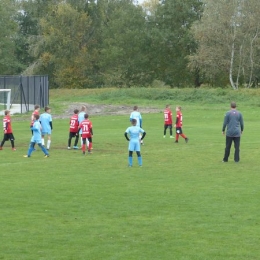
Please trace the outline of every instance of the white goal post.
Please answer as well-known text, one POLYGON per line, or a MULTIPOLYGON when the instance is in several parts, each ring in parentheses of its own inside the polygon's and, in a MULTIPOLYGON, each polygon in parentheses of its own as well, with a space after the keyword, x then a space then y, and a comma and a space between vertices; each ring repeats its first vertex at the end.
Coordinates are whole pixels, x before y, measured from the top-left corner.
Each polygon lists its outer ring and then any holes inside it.
POLYGON ((4 105, 2 106, 6 107, 6 110, 10 110, 11 104, 11 89, 0 89, 0 105, 4 105), (2 98, 2 95, 6 93, 3 92, 6 92, 7 96, 6 98, 2 98))

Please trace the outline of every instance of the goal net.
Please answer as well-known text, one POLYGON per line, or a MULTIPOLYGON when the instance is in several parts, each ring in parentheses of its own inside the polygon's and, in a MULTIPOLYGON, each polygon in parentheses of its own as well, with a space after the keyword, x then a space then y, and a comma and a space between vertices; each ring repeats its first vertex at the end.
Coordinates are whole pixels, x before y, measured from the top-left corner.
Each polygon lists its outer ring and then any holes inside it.
POLYGON ((11 89, 0 89, 0 111, 5 110, 10 110, 10 109, 11 103, 10 105, 11 99, 11 89))

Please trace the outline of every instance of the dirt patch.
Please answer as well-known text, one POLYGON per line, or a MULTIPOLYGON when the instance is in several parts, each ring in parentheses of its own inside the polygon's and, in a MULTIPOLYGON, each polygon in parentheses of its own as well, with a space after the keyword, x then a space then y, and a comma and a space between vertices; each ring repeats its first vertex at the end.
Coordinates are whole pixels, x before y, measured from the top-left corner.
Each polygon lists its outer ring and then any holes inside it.
MULTIPOLYGON (((96 105, 92 104, 77 103, 73 103, 68 106, 68 110, 67 108, 62 115, 53 115, 53 118, 69 118, 73 113, 74 109, 79 109, 80 111, 81 106, 85 105, 87 108, 87 112, 90 116, 99 115, 130 115, 130 114, 133 110, 133 106, 115 105, 108 105, 100 104, 96 105)), ((151 107, 141 107, 140 105, 139 110, 142 114, 151 113, 158 113, 162 111, 162 109, 155 108, 151 107)))

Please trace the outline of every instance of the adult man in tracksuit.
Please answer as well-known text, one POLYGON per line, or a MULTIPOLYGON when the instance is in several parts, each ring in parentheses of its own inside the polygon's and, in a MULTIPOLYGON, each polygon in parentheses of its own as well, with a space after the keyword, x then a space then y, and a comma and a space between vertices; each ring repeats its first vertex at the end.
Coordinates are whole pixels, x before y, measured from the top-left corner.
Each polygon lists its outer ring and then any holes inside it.
POLYGON ((226 137, 226 145, 225 152, 223 160, 223 162, 228 162, 228 158, 230 154, 230 150, 232 143, 233 140, 235 149, 234 157, 234 161, 238 163, 240 159, 239 155, 240 149, 239 151, 240 145, 240 137, 244 129, 244 125, 243 118, 242 114, 238 111, 236 109, 236 104, 235 102, 231 102, 231 110, 227 112, 224 118, 224 124, 223 122, 222 132, 224 136, 225 134, 225 130, 227 126, 226 137))

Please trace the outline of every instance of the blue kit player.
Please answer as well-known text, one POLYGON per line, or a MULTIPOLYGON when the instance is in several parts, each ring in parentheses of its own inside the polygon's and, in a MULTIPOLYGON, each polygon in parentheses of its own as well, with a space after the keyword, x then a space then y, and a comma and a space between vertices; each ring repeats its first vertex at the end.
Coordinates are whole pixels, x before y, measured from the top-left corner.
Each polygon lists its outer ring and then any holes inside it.
POLYGON ((39 121, 39 115, 35 114, 37 115, 34 115, 34 122, 32 127, 31 128, 32 132, 33 130, 33 137, 32 135, 30 146, 27 153, 28 154, 23 157, 31 157, 31 153, 33 152, 35 144, 37 143, 40 148, 41 148, 45 155, 45 158, 49 157, 49 153, 48 152, 42 144, 41 141, 41 136, 42 138, 41 131, 41 125, 39 121))
POLYGON ((147 133, 139 126, 137 126, 137 122, 136 118, 131 120, 132 126, 128 127, 125 132, 125 137, 129 142, 129 146, 128 151, 129 149, 128 166, 131 167, 132 167, 133 163, 133 151, 136 151, 139 166, 142 166, 142 159, 140 151, 140 144, 139 135, 142 134, 141 139, 142 141, 147 133), (128 136, 129 134, 130 138, 128 136))
MULTIPOLYGON (((85 117, 84 117, 87 111, 86 105, 85 107, 84 104, 81 108, 81 110, 78 115, 78 121, 79 125, 84 119, 85 121, 85 117)), ((80 129, 79 133, 81 137, 80 139, 81 141, 81 147, 83 146, 82 131, 82 129, 80 129)), ((87 147, 89 146, 89 142, 87 138, 86 140, 86 143, 87 147)))
POLYGON ((51 140, 51 134, 53 127, 52 122, 51 109, 50 107, 45 107, 45 111, 44 113, 40 115, 40 121, 42 128, 42 137, 41 139, 43 147, 45 144, 44 138, 46 134, 48 138, 47 143, 47 150, 51 149, 50 148, 51 140))
MULTIPOLYGON (((134 106, 133 109, 133 110, 130 115, 130 120, 131 122, 134 118, 136 121, 136 126, 138 126, 142 128, 142 118, 141 114, 138 110, 138 106, 134 106)), ((143 140, 141 140, 141 135, 139 135, 139 139, 141 144, 143 145, 143 140)))

